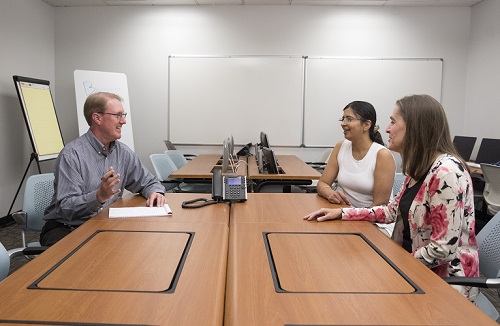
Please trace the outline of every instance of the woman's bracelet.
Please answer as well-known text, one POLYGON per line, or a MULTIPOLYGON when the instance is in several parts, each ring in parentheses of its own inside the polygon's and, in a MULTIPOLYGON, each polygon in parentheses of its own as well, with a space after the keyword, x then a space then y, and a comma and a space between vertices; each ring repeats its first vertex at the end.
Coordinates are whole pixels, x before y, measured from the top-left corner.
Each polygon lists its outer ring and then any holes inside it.
POLYGON ((330 188, 331 190, 331 186, 325 185, 319 189, 318 192, 320 195, 321 193, 321 191, 326 188, 330 188))

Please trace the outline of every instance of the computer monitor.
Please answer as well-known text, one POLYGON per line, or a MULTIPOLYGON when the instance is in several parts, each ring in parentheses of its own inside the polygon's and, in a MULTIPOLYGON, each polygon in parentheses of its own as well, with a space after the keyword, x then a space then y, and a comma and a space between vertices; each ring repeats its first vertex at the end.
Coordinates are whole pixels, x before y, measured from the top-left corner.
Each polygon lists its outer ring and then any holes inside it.
POLYGON ((222 166, 222 173, 227 173, 229 165, 229 141, 228 139, 224 139, 223 143, 223 147, 222 166))
POLYGON ((229 139, 229 152, 231 157, 234 157, 235 156, 234 149, 234 139, 232 133, 229 139))
POLYGON ((259 171, 259 173, 264 173, 263 159, 262 150, 259 146, 255 146, 255 157, 259 171))
POLYGON ((231 172, 235 173, 233 157, 231 153, 231 144, 232 140, 229 136, 228 138, 223 140, 223 150, 222 161, 221 166, 222 164, 222 169, 221 169, 223 173, 231 172))
POLYGON ((489 163, 487 164, 495 163, 500 161, 500 139, 483 138, 480 145, 475 161, 475 163, 489 163))
POLYGON ((465 161, 469 161, 476 141, 477 137, 459 136, 455 136, 453 140, 453 143, 455 147, 460 155, 465 161))
POLYGON ((260 135, 260 146, 262 147, 271 148, 269 142, 267 134, 265 132, 261 132, 260 135))
POLYGON ((262 147, 262 152, 263 170, 269 174, 279 174, 279 171, 276 159, 273 150, 266 147, 262 147))

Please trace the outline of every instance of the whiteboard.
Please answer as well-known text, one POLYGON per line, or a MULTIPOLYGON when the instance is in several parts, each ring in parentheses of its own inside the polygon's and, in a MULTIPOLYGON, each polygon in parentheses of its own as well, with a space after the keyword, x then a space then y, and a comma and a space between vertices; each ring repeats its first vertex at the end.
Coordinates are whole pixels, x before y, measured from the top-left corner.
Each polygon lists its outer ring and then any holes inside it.
POLYGON ((440 101, 442 84, 442 59, 428 58, 347 58, 292 56, 169 56, 169 97, 167 138, 178 144, 217 145, 232 134, 236 144, 258 143, 260 131, 267 132, 271 146, 331 147, 344 138, 338 119, 342 114, 342 109, 349 103, 356 100, 364 100, 373 104, 377 112, 377 120, 383 139, 387 142, 385 131, 396 100, 410 94, 428 94, 440 101))
POLYGON ((297 146, 301 144, 303 119, 303 58, 298 56, 169 56, 169 83, 168 138, 175 144, 221 145, 223 140, 232 135, 236 144, 258 143, 261 130, 267 132, 271 146, 297 146))
POLYGON ((83 108, 86 98, 90 95, 99 92, 109 92, 119 95, 123 100, 122 104, 127 115, 126 119, 127 123, 122 126, 122 138, 119 140, 124 143, 134 151, 134 146, 132 126, 132 113, 130 107, 127 79, 126 75, 122 73, 105 72, 81 70, 75 70, 74 73, 75 89, 79 130, 79 135, 82 135, 88 131, 89 127, 83 113, 83 108))
POLYGON ((332 146, 344 138, 342 129, 338 120, 342 115, 344 106, 353 101, 360 100, 369 102, 375 107, 377 114, 377 123, 385 143, 387 144, 387 138, 385 130, 389 123, 389 118, 392 113, 396 101, 406 95, 419 94, 429 94, 439 101, 441 97, 442 77, 442 59, 367 59, 308 57, 306 61, 305 101, 304 130, 304 142, 305 146, 315 147, 332 146))

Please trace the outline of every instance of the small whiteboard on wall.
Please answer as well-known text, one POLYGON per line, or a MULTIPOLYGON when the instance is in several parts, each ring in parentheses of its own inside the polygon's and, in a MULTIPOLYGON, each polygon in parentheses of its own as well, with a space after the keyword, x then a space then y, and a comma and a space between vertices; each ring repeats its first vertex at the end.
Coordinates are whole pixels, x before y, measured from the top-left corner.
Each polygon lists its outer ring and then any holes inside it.
POLYGON ((340 125, 339 119, 343 113, 343 108, 352 101, 358 100, 370 102, 375 108, 377 115, 377 123, 385 143, 387 144, 387 137, 385 130, 390 122, 389 118, 393 111, 396 101, 404 96, 418 94, 428 94, 441 101, 442 73, 442 59, 407 59, 403 58, 389 59, 369 59, 310 57, 306 59, 305 103, 304 130, 304 144, 308 147, 329 147, 344 139, 343 131, 340 125))
POLYGON ((180 144, 214 145, 222 144, 223 140, 232 135, 236 144, 258 143, 261 130, 269 136, 271 146, 296 146, 301 145, 303 113, 302 109, 303 79, 303 57, 297 56, 169 56, 169 104, 168 137, 173 143, 180 144))
POLYGON ((127 79, 126 74, 120 73, 79 70, 75 70, 74 73, 75 88, 77 111, 79 130, 79 136, 87 132, 90 127, 84 117, 83 108, 86 98, 90 95, 99 92, 109 92, 119 95, 123 100, 122 104, 127 115, 126 119, 127 123, 122 126, 122 138, 119 140, 124 143, 134 151, 134 146, 132 126, 132 116, 129 99, 127 79))

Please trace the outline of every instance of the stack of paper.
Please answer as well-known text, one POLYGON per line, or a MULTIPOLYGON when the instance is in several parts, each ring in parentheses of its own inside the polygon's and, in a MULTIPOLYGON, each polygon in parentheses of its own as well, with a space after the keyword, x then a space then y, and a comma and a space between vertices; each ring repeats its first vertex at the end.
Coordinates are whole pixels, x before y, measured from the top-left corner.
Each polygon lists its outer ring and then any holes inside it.
POLYGON ((163 205, 165 206, 159 207, 134 207, 112 208, 109 209, 109 218, 116 218, 137 217, 161 216, 168 216, 173 214, 168 204, 163 205))

